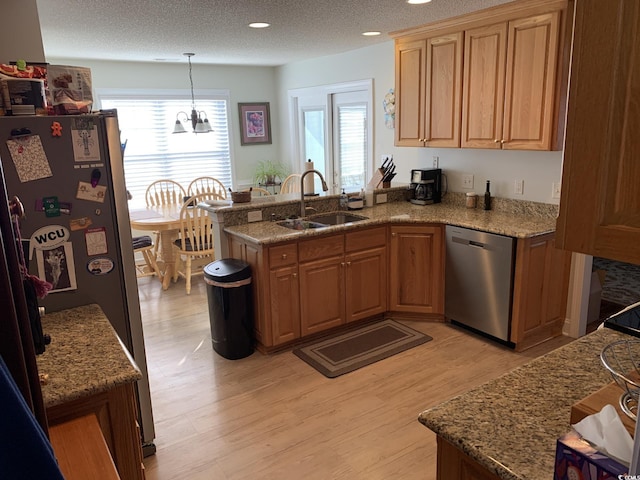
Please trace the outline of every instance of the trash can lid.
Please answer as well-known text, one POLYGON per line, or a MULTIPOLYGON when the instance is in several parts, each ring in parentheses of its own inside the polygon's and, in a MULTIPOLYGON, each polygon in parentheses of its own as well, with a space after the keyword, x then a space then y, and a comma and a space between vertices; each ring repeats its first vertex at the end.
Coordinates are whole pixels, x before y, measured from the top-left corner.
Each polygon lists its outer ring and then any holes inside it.
POLYGON ((241 280, 247 279, 251 277, 251 266, 242 260, 231 258, 226 259, 222 259, 209 264, 204 267, 204 276, 208 279, 218 282, 227 283, 235 282, 241 280))

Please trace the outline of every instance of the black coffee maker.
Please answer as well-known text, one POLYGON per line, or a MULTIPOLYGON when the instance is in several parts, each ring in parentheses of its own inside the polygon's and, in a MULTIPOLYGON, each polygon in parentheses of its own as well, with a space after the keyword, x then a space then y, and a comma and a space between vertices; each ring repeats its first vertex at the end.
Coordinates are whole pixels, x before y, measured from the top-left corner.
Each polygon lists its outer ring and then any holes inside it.
POLYGON ((441 178, 442 174, 441 169, 413 169, 411 172, 411 189, 413 192, 413 197, 409 202, 420 205, 427 205, 441 202, 441 178))

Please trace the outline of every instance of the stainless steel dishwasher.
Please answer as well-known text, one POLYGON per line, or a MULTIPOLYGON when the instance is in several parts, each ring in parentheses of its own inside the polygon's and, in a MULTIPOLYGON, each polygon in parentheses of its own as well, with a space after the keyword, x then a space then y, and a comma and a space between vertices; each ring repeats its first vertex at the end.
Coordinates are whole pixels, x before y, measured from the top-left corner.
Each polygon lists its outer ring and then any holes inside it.
POLYGON ((515 248, 515 238, 453 226, 446 226, 445 305, 445 317, 456 323, 496 338, 508 344, 509 342, 515 248))

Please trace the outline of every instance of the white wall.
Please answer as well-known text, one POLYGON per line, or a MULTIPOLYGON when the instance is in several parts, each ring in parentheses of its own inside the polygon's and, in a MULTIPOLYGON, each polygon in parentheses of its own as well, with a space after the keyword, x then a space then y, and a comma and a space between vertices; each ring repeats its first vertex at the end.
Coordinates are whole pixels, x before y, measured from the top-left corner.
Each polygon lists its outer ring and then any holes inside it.
MULTIPOLYGON (((269 102, 274 133, 279 132, 281 120, 277 99, 275 68, 268 67, 216 66, 193 63, 192 69, 194 89, 215 89, 228 90, 230 95, 230 128, 232 157, 235 161, 236 184, 252 184, 253 168, 258 160, 271 159, 275 160, 280 157, 280 136, 272 134, 272 144, 240 146, 238 103, 253 102, 269 102)), ((68 59, 60 58, 47 58, 48 63, 55 64, 85 66, 91 68, 94 91, 101 88, 114 88, 185 89, 185 94, 189 92, 188 64, 185 57, 185 63, 142 63, 68 59)))
MULTIPOLYGON (((399 174, 396 178, 398 183, 408 183, 411 168, 432 168, 434 156, 438 156, 440 166, 447 175, 450 191, 464 192, 469 191, 484 192, 486 179, 491 180, 492 192, 494 196, 558 204, 560 199, 552 199, 552 184, 561 180, 562 152, 517 152, 471 149, 446 149, 394 147, 394 131, 385 127, 382 103, 387 91, 394 86, 394 42, 389 42, 333 56, 318 58, 286 65, 278 68, 277 83, 279 91, 279 110, 287 112, 287 91, 290 89, 374 78, 374 158, 379 162, 381 155, 392 154, 399 174), (474 174, 474 189, 462 189, 462 174, 474 174), (514 180, 524 180, 524 195, 514 195, 514 180)), ((286 125, 281 125, 281 142, 285 158, 292 158, 286 125)))

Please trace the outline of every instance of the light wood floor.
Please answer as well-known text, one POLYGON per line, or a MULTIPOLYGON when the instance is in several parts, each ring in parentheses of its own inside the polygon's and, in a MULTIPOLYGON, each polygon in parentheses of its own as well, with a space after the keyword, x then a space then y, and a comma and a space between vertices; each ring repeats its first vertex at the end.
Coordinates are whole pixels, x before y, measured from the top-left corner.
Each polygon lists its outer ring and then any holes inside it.
POLYGON ((334 379, 328 379, 288 351, 268 356, 256 352, 248 358, 232 361, 221 357, 212 350, 206 291, 203 279, 195 276, 191 295, 186 296, 183 279, 163 292, 157 279, 149 277, 139 279, 139 285, 156 432, 157 454, 144 460, 147 480, 190 479, 310 479, 427 479, 436 479, 436 436, 416 420, 420 412, 464 391, 498 376, 568 341, 561 338, 519 354, 448 324, 412 321, 404 323, 433 337, 432 341, 372 365, 334 379))

